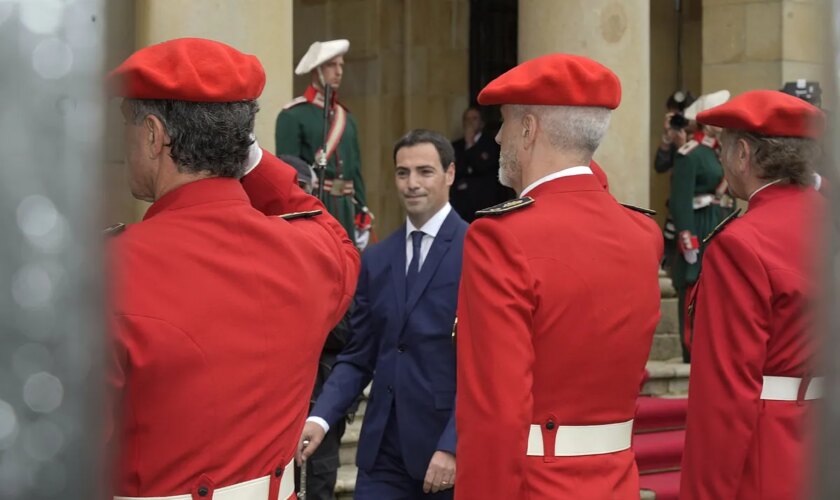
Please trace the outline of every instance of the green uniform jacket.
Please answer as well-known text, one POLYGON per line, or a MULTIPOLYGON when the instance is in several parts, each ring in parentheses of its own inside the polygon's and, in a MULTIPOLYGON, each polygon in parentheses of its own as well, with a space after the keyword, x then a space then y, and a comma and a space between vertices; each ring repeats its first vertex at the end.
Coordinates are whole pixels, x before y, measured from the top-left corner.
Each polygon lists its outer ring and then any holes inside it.
MULTIPOLYGON (((361 173, 361 161, 356 121, 348 111, 346 127, 335 153, 329 159, 325 175, 326 180, 338 178, 353 181, 355 196, 334 196, 324 192, 324 203, 327 209, 346 229, 350 238, 354 241, 354 220, 356 213, 366 206, 365 188, 361 173)), ((323 109, 299 97, 280 112, 277 118, 275 137, 277 155, 286 154, 297 156, 311 165, 315 163, 316 152, 323 146, 323 109)))
MULTIPOLYGON (((671 194, 669 206, 674 223, 678 242, 680 233, 687 230, 701 242, 726 216, 730 210, 714 204, 695 210, 692 205, 695 196, 706 194, 714 194, 723 179, 723 170, 714 150, 710 147, 692 141, 681 148, 676 157, 671 180, 671 194)), ((676 258, 673 268, 673 280, 675 288, 682 289, 696 281, 700 273, 702 253, 702 245, 697 262, 689 265, 681 255, 676 258)))

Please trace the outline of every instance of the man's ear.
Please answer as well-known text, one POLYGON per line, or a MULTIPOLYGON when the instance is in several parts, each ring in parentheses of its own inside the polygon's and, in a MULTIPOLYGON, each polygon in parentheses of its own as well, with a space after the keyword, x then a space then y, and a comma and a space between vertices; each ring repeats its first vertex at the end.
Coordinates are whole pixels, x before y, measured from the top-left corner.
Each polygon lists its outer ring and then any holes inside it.
POLYGON ((143 121, 145 136, 149 157, 153 159, 158 157, 162 152, 164 147, 169 145, 169 138, 166 133, 163 124, 159 118, 153 115, 147 115, 143 121))
POLYGON ((522 124, 523 128, 522 135, 523 135, 522 144, 525 149, 532 147, 535 141, 538 124, 536 118, 533 114, 527 113, 522 117, 522 124))
POLYGON ((450 186, 454 183, 455 173, 456 166, 454 162, 451 162, 445 171, 445 177, 447 185, 450 186))
POLYGON ((751 161, 753 152, 752 153, 750 145, 745 139, 739 139, 738 142, 737 151, 738 169, 740 173, 745 173, 749 170, 749 166, 751 161))

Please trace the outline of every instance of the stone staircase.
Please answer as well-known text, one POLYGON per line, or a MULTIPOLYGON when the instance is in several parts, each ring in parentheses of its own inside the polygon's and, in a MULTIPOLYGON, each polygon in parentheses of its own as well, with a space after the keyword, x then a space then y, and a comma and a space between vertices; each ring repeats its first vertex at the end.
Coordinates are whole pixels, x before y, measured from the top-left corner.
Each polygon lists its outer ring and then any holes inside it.
MULTIPOLYGON (((636 425, 634 429, 634 448, 639 456, 637 460, 642 476, 640 498, 644 500, 669 500, 673 489, 679 482, 679 463, 681 456, 685 414, 684 403, 688 388, 689 365, 682 363, 678 322, 676 293, 669 279, 661 272, 660 277, 662 319, 657 327, 647 367, 648 376, 642 387, 636 425)), ((356 477, 355 457, 361 425, 366 407, 366 401, 362 401, 354 421, 347 426, 340 451, 340 466, 336 488, 336 500, 352 500, 356 477)))

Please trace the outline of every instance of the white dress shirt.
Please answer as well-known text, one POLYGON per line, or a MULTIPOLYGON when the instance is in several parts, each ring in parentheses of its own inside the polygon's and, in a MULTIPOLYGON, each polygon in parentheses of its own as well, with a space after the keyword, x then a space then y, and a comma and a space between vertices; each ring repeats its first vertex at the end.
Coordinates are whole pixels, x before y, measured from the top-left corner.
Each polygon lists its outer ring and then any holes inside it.
POLYGON ((520 193, 520 197, 524 196, 538 186, 542 184, 558 178, 579 175, 593 175, 592 169, 588 166, 575 166, 558 171, 543 177, 535 181, 528 186, 520 193))
MULTIPOLYGON (((452 210, 451 204, 447 203, 419 229, 424 233, 421 243, 421 251, 418 271, 420 270, 428 254, 433 242, 446 218, 452 210)), ((407 217, 406 224, 406 274, 413 256, 413 249, 411 233, 417 229, 407 217)), ((322 418, 317 416, 311 416, 306 419, 307 422, 314 422, 318 424, 328 433, 331 426, 322 418)))
POLYGON ((413 258, 413 249, 411 233, 416 230, 422 231, 424 234, 421 243, 421 251, 418 271, 421 269, 434 240, 447 216, 448 216, 452 209, 451 204, 447 203, 420 228, 416 228, 408 218, 406 221, 406 274, 413 258))

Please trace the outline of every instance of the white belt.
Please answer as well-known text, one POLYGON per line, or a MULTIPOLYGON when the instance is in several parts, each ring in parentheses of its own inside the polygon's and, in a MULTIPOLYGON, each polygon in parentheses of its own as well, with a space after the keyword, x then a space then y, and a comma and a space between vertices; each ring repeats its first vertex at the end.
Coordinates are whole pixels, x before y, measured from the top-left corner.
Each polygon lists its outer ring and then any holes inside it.
POLYGON ((698 195, 693 197, 692 204, 693 209, 697 210, 708 206, 714 204, 716 199, 714 195, 710 194, 704 194, 702 195, 698 195))
MULTIPOLYGON (((294 494, 294 462, 290 461, 283 472, 280 483, 279 493, 277 499, 269 499, 269 493, 270 475, 217 489, 213 493, 213 500, 286 500, 294 494)), ((135 497, 115 496, 113 500, 193 500, 192 494, 179 495, 162 497, 135 497)))
MULTIPOLYGON (((598 425, 566 426, 556 426, 549 434, 554 433, 554 456, 579 456, 605 454, 621 451, 630 448, 632 436, 633 419, 624 422, 598 425)), ((542 425, 531 425, 529 433, 527 456, 545 456, 542 425)))
MULTIPOLYGON (((803 379, 796 377, 763 376, 763 385, 760 399, 765 400, 793 401, 797 401, 800 387, 803 379)), ((803 399, 807 400, 822 399, 823 377, 815 377, 811 379, 803 399)))

